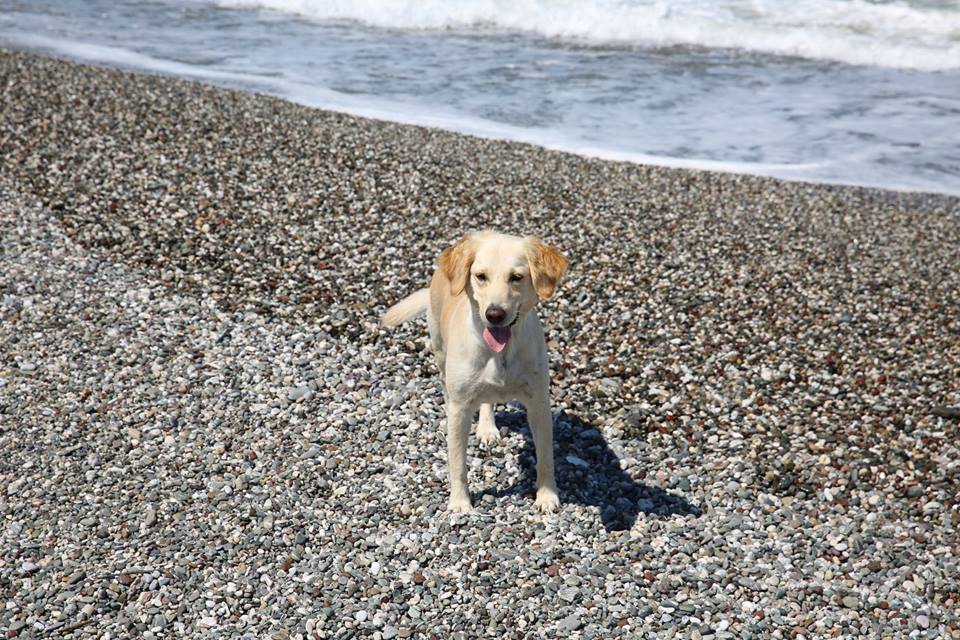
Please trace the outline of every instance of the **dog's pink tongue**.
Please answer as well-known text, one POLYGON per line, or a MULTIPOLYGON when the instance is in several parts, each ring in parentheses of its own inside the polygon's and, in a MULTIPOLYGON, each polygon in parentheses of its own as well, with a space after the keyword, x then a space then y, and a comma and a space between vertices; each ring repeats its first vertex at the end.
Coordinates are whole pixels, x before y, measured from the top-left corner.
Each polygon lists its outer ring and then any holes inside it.
POLYGON ((498 353, 504 349, 511 336, 511 327, 485 327, 483 331, 483 338, 491 350, 498 353))

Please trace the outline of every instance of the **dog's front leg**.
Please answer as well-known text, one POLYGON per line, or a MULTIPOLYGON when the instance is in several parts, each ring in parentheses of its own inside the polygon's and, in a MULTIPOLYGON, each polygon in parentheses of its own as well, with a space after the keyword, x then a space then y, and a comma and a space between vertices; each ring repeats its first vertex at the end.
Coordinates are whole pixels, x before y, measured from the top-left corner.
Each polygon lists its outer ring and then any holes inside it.
POLYGON ((554 512, 559 506, 559 500, 556 487, 554 473, 552 417, 548 401, 534 401, 527 408, 528 419, 534 440, 536 456, 537 488, 535 507, 542 512, 554 512))
POLYGON ((452 512, 471 512, 471 504, 467 480, 467 472, 466 455, 470 424, 472 419, 474 408, 464 403, 455 402, 450 396, 448 391, 447 406, 447 424, 448 468, 450 487, 450 496, 448 506, 448 510, 452 512))

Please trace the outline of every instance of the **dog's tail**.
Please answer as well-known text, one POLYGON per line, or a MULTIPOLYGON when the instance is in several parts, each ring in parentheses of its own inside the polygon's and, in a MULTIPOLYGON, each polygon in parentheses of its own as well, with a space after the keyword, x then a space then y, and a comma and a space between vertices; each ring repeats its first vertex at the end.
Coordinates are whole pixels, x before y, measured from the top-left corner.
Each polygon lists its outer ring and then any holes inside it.
POLYGON ((426 313, 430 302, 430 291, 427 287, 417 291, 389 308, 382 318, 382 325, 389 327, 395 326, 426 313))

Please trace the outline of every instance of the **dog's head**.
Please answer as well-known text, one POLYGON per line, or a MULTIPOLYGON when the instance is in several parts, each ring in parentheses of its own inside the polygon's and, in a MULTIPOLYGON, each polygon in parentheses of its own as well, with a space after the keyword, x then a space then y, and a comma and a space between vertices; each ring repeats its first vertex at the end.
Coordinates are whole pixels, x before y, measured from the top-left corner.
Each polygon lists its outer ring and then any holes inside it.
POLYGON ((511 335, 511 327, 540 301, 551 297, 567 267, 568 260, 554 248, 531 236, 523 238, 486 231, 467 235, 454 246, 442 252, 437 264, 449 282, 451 295, 456 296, 466 291, 484 327, 483 337, 492 350, 499 352, 505 347, 511 335))

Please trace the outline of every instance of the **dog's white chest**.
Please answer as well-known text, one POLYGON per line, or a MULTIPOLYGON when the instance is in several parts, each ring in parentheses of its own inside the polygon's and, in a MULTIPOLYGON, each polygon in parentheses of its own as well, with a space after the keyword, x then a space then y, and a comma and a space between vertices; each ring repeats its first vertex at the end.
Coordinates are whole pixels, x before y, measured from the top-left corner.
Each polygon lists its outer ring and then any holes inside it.
POLYGON ((530 386, 526 376, 530 373, 526 366, 516 358, 511 358, 498 355, 489 358, 480 371, 477 377, 477 394, 480 400, 486 402, 499 402, 529 395, 530 386))
POLYGON ((491 387, 505 387, 508 383, 509 369, 506 365, 503 358, 498 356, 489 357, 480 373, 479 380, 480 384, 491 387))

